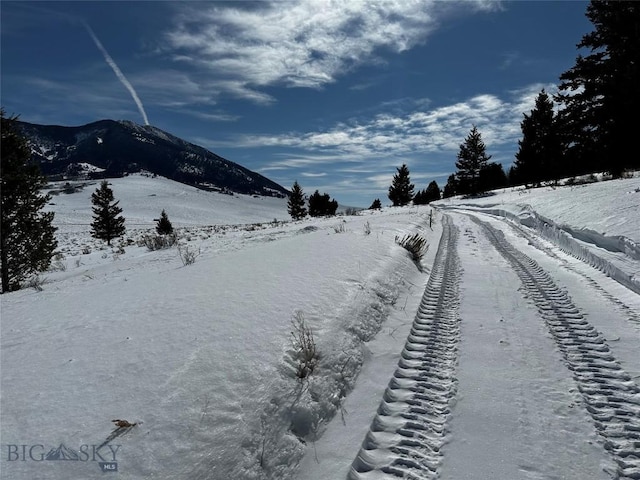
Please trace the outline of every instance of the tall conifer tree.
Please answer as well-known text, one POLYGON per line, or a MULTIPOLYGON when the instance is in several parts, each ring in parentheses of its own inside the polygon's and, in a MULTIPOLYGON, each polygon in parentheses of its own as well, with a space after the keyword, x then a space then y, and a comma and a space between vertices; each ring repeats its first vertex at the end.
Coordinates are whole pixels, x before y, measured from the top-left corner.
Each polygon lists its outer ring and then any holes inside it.
POLYGON ((539 186, 543 180, 558 179, 561 171, 560 167, 562 152, 561 143, 553 108, 553 102, 547 93, 543 89, 536 99, 535 106, 529 115, 525 114, 521 126, 523 137, 519 142, 519 150, 516 154, 513 174, 523 183, 539 186))
POLYGON ((2 293, 19 289, 23 281, 29 276, 49 267, 57 242, 55 238, 55 228, 52 224, 54 213, 41 211, 51 197, 39 193, 46 186, 46 179, 42 176, 38 167, 30 163, 30 151, 25 138, 19 132, 15 122, 17 117, 5 117, 5 111, 0 109, 1 150, 0 173, 0 269, 1 289, 2 293))
POLYGON ((403 206, 408 204, 413 199, 414 193, 414 185, 410 183, 410 171, 405 163, 401 167, 397 167, 397 173, 393 176, 392 184, 389 188, 388 197, 392 202, 394 206, 403 206))
POLYGON ((307 214, 307 210, 305 206, 305 200, 303 191, 297 181, 295 181, 292 187, 291 193, 288 200, 288 212, 292 219, 296 220, 304 218, 307 214))
POLYGON ((456 195, 458 190, 456 175, 452 173, 448 178, 444 188, 442 198, 448 198, 456 195))
POLYGON ((94 206, 92 209, 94 214, 94 219, 91 225, 91 235, 96 238, 106 240, 108 245, 111 245, 111 240, 125 234, 125 218, 121 216, 122 210, 118 205, 119 201, 112 203, 114 199, 113 191, 109 187, 108 181, 104 180, 96 191, 92 195, 91 199, 94 206))
POLYGON ((485 145, 481 138, 481 134, 474 125, 472 129, 461 145, 457 158, 456 167, 458 170, 457 175, 459 193, 467 193, 473 195, 478 194, 480 189, 479 180, 481 170, 485 168, 491 156, 487 156, 485 145))
POLYGON ((428 185, 426 191, 426 197, 427 203, 429 203, 433 201, 436 201, 441 199, 441 192, 439 187, 436 181, 431 181, 428 185))
POLYGON ((561 116, 573 174, 601 169, 610 171, 614 176, 619 176, 626 167, 640 167, 640 157, 635 152, 635 138, 640 130, 640 60, 640 2, 630 1, 592 1, 587 8, 586 16, 593 24, 596 30, 585 35, 577 46, 590 50, 587 56, 578 55, 574 66, 561 75, 560 93, 556 98, 564 105, 561 116))

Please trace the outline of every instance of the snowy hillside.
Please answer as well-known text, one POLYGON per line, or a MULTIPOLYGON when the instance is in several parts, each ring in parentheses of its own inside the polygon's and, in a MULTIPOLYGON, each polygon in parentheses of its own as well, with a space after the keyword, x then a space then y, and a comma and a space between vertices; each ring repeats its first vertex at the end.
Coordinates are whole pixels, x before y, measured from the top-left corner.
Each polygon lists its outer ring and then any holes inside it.
POLYGON ((354 216, 287 221, 286 200, 211 194, 155 177, 132 176, 110 181, 128 222, 128 235, 109 248, 89 236, 91 184, 77 193, 56 195, 49 207, 56 212, 60 254, 40 291, 29 289, 2 295, 1 376, 2 479, 102 479, 107 471, 126 479, 369 479, 392 478, 443 479, 640 478, 640 295, 633 290, 640 260, 634 257, 634 245, 640 243, 640 179, 522 192, 506 192, 473 201, 453 199, 432 207, 387 208, 354 216), (164 208, 179 231, 181 249, 195 252, 195 263, 185 266, 176 248, 151 251, 138 243, 164 208), (295 375, 300 361, 295 352, 296 317, 311 329, 318 354, 317 367, 302 381, 295 375), (395 240, 418 232, 430 247, 419 264, 395 240), (575 231, 597 231, 600 247, 575 231), (591 253, 588 259, 566 236, 591 253), (630 248, 615 251, 613 238, 630 248))
MULTIPOLYGON (((115 199, 119 201, 128 226, 132 229, 153 227, 162 210, 166 210, 173 224, 179 227, 193 225, 238 224, 258 223, 289 219, 286 208, 287 199, 283 198, 244 195, 240 194, 229 195, 209 192, 164 178, 134 174, 128 176, 109 180, 115 199)), ((78 231, 89 232, 92 215, 91 195, 100 184, 99 180, 80 182, 71 182, 73 186, 83 187, 80 191, 72 194, 63 193, 65 182, 53 182, 49 191, 58 193, 53 196, 49 209, 56 212, 55 224, 61 232, 78 231)))

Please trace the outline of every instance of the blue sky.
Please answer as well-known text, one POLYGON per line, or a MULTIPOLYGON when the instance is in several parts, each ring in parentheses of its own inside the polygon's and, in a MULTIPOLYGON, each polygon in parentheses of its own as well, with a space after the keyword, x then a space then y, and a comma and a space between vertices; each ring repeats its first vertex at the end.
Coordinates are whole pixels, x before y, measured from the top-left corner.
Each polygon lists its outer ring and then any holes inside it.
POLYGON ((434 179, 442 188, 453 171, 459 146, 474 124, 479 128, 492 159, 509 167, 517 150, 522 114, 530 111, 541 88, 553 93, 560 74, 573 66, 578 52, 575 45, 593 28, 584 15, 587 1, 498 2, 494 1, 360 0, 177 2, 1 2, 1 102, 8 114, 18 113, 23 121, 74 126, 106 118, 148 122, 260 173, 288 188, 297 180, 307 194, 319 189, 347 205, 368 207, 375 197, 388 204, 387 191, 396 168, 406 162, 418 190, 434 179))

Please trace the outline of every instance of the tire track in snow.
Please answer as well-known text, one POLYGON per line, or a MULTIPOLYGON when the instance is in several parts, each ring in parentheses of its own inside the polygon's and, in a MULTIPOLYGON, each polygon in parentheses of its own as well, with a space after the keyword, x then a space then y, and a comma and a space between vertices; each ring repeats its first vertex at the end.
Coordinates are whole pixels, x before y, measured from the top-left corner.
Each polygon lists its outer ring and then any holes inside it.
POLYGON ((450 412, 450 403, 457 391, 457 380, 455 376, 459 335, 458 299, 459 263, 456 250, 458 230, 447 217, 443 217, 443 231, 431 274, 398 365, 359 452, 352 464, 348 479, 361 480, 383 476, 425 480, 437 478, 441 457, 440 450, 445 441, 446 431, 446 422, 450 412))
MULTIPOLYGON (((627 316, 630 321, 640 324, 640 312, 637 312, 605 289, 595 280, 582 271, 572 265, 567 259, 562 257, 554 252, 551 247, 545 245, 543 239, 535 235, 529 231, 520 223, 513 221, 508 221, 509 225, 517 235, 526 240, 529 244, 548 256, 558 261, 565 269, 578 275, 584 279, 587 283, 601 294, 605 299, 613 304, 622 312, 627 316)), ((576 257, 558 247, 566 255, 575 259, 576 257)), ((498 219, 508 219, 508 217, 503 217, 486 213, 498 219)), ((589 263, 578 259, 584 264, 598 270, 589 263)), ((546 239, 552 246, 554 244, 546 239)), ((612 281, 617 281, 613 278, 612 281)), ((605 275, 607 273, 601 272, 605 275)))
POLYGON ((501 231, 471 216, 472 220, 484 229, 490 242, 512 266, 522 282, 525 290, 540 312, 566 361, 585 403, 586 409, 593 419, 597 432, 604 438, 604 446, 611 454, 618 467, 614 478, 640 480, 640 388, 616 360, 606 342, 593 326, 585 320, 584 315, 536 262, 507 242, 501 231))

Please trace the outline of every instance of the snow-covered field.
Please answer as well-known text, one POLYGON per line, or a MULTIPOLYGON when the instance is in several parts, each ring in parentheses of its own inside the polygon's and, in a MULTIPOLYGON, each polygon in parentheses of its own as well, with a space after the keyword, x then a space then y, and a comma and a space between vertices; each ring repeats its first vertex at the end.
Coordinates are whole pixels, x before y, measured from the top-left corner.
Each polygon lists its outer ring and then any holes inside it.
POLYGON ((127 219, 128 234, 108 247, 88 236, 93 184, 78 193, 56 195, 53 200, 61 252, 40 291, 28 289, 1 296, 1 478, 14 479, 156 478, 161 479, 355 479, 403 478, 434 479, 578 479, 640 478, 640 294, 633 290, 639 270, 634 248, 640 243, 640 178, 575 187, 506 192, 473 201, 456 199, 439 202, 438 207, 387 208, 354 216, 286 222, 286 200, 206 193, 163 179, 135 175, 110 182, 127 219), (179 232, 181 249, 196 253, 194 264, 184 265, 176 248, 150 251, 139 243, 164 208, 179 232), (302 381, 295 376, 297 362, 292 343, 293 318, 303 318, 313 333, 320 359, 312 374, 302 381), (419 266, 394 239, 417 232, 431 245, 419 266), (116 418, 136 425, 117 428, 116 418))

